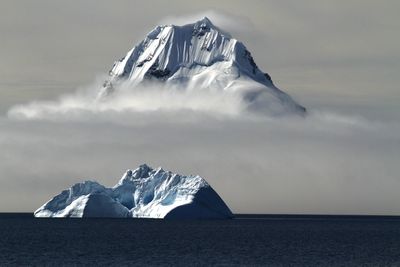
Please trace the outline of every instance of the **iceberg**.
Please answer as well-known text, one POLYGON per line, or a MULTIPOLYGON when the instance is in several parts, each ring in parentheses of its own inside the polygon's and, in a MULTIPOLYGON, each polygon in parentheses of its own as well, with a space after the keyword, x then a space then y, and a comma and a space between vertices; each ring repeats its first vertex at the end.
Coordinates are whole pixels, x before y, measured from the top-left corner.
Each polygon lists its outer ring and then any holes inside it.
POLYGON ((34 217, 75 217, 79 218, 86 217, 135 218, 176 219, 225 219, 232 218, 233 214, 221 198, 203 178, 197 175, 182 176, 160 168, 154 169, 144 164, 133 170, 127 170, 117 184, 113 188, 108 188, 94 181, 87 181, 76 184, 54 197, 34 212, 34 217))

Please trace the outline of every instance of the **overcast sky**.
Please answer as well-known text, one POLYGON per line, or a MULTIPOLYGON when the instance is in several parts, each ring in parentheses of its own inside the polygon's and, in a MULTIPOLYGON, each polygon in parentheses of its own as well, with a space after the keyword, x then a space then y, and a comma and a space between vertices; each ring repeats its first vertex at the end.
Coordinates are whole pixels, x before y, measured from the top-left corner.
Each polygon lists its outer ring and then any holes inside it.
POLYGON ((209 181, 235 212, 286 213, 323 213, 400 214, 400 196, 397 192, 400 187, 400 126, 400 52, 399 1, 142 1, 40 1, 1 1, 0 9, 0 211, 32 211, 64 188, 85 178, 94 178, 110 187, 126 169, 135 167, 144 162, 186 174, 200 174, 209 181), (246 119, 241 117, 232 119, 211 118, 196 114, 186 120, 176 121, 177 114, 100 114, 82 115, 76 120, 57 118, 58 122, 46 120, 22 121, 7 117, 7 111, 15 105, 39 100, 56 99, 62 94, 73 93, 78 89, 92 87, 97 78, 107 73, 115 60, 119 59, 159 23, 182 23, 205 15, 245 44, 262 70, 269 73, 277 86, 292 96, 312 113, 307 120, 246 119))

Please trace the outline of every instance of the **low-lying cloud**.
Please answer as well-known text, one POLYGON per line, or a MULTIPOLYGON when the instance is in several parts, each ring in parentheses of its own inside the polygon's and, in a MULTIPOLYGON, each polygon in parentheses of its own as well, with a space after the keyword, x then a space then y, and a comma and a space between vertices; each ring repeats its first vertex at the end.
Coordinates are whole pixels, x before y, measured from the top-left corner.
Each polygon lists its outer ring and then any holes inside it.
POLYGON ((77 93, 63 96, 54 101, 38 101, 12 107, 8 112, 8 117, 19 119, 40 119, 63 120, 80 120, 88 118, 93 118, 97 114, 105 113, 105 117, 112 113, 120 114, 135 112, 174 112, 181 111, 202 113, 212 116, 236 116, 245 112, 247 105, 242 96, 238 93, 219 90, 205 89, 198 90, 194 88, 165 87, 158 84, 149 84, 132 87, 126 84, 119 87, 117 91, 103 99, 98 99, 97 95, 101 86, 99 82, 87 88, 80 90, 77 93))
POLYGON ((101 83, 97 83, 85 89, 80 90, 73 94, 65 95, 56 100, 50 101, 36 101, 26 104, 22 104, 11 107, 8 112, 9 118, 35 120, 75 120, 98 119, 103 120, 114 114, 120 116, 134 112, 144 113, 153 112, 180 112, 201 114, 212 117, 220 118, 270 116, 278 116, 303 115, 302 110, 294 110, 292 102, 281 99, 264 86, 255 82, 247 83, 242 81, 225 89, 214 86, 199 88, 195 85, 185 85, 171 84, 167 85, 148 81, 138 85, 133 85, 128 80, 118 85, 111 93, 106 96, 100 93, 101 83))

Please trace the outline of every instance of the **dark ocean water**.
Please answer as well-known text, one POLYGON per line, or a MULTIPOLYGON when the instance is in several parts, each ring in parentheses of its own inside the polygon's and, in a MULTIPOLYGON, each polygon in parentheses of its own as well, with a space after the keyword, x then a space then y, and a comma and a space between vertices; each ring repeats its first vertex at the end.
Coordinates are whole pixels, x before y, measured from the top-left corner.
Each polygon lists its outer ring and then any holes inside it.
POLYGON ((176 221, 129 219, 34 219, 31 214, 0 214, 0 266, 117 266, 158 266, 162 265, 179 266, 208 266, 212 265, 223 266, 400 266, 400 219, 396 217, 351 217, 329 216, 267 216, 255 218, 250 216, 224 221, 176 221))

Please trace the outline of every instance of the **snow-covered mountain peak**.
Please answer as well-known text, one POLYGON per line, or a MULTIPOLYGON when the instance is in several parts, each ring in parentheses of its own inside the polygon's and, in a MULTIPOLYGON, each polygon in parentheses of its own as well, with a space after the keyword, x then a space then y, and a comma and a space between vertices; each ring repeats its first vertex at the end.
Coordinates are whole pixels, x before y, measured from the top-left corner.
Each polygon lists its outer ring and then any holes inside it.
POLYGON ((124 58, 115 62, 109 73, 110 77, 104 84, 103 88, 99 95, 100 99, 118 90, 122 83, 132 88, 142 83, 149 81, 157 82, 159 86, 176 87, 188 89, 233 92, 241 95, 246 103, 253 109, 266 109, 276 113, 294 112, 303 114, 305 109, 292 100, 290 96, 275 87, 269 75, 261 71, 256 64, 254 59, 243 43, 216 27, 206 16, 200 20, 193 23, 181 26, 169 25, 158 26, 147 35, 145 39, 129 51, 124 58))
POLYGON ((150 32, 147 36, 151 38, 152 36, 154 39, 154 34, 166 28, 168 29, 166 30, 181 30, 188 31, 192 32, 192 35, 197 37, 206 33, 212 31, 216 32, 222 35, 231 38, 233 37, 230 34, 216 26, 212 22, 209 18, 205 16, 201 19, 195 22, 183 25, 167 24, 161 26, 157 26, 154 30, 150 32))
POLYGON ((211 22, 207 17, 194 23, 182 26, 168 25, 158 26, 148 34, 146 38, 129 52, 126 57, 121 60, 116 62, 110 72, 111 80, 115 82, 122 78, 127 79, 133 82, 137 83, 145 79, 172 80, 183 76, 187 76, 187 71, 197 67, 203 68, 212 65, 217 62, 226 61, 235 61, 235 51, 236 39, 232 39, 219 31, 211 22), (186 74, 181 73, 184 69, 186 74))
POLYGON ((203 18, 192 24, 186 25, 186 27, 190 27, 190 25, 193 25, 194 33, 195 36, 196 34, 197 33, 204 33, 208 32, 213 31, 223 36, 224 37, 232 38, 232 36, 227 32, 214 25, 208 17, 203 17, 203 18))
POLYGON ((196 24, 204 27, 207 27, 212 28, 210 27, 215 27, 214 25, 208 17, 204 16, 201 20, 197 21, 196 24))

